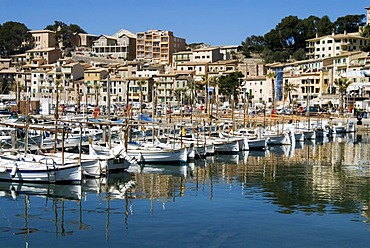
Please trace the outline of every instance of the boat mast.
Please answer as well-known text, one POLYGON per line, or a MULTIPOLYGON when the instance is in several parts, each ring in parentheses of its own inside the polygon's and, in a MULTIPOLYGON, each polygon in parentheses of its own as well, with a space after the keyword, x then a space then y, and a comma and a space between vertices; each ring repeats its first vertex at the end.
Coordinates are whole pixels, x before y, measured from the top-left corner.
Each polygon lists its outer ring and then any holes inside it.
POLYGON ((26 117, 25 134, 25 138, 24 149, 25 155, 23 156, 26 156, 28 148, 28 132, 29 120, 29 116, 30 100, 30 87, 27 87, 27 93, 26 110, 26 117))
POLYGON ((109 123, 108 128, 108 145, 110 149, 111 147, 111 119, 110 115, 111 115, 110 111, 111 103, 111 98, 110 75, 108 70, 107 83, 107 106, 108 104, 107 111, 107 118, 109 123))

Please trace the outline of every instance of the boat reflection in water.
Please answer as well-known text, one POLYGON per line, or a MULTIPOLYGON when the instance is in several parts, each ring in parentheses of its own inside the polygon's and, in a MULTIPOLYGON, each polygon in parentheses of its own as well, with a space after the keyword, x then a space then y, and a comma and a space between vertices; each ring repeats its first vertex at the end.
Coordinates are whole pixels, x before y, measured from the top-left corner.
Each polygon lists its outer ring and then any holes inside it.
POLYGON ((68 200, 73 200, 77 201, 81 200, 82 196, 82 189, 81 185, 70 185, 48 184, 25 183, 5 182, 0 182, 0 192, 1 196, 11 196, 15 201, 20 197, 25 195, 30 196, 36 196, 46 198, 68 200))
MULTIPOLYGON (((0 182, 0 200, 3 211, 7 213, 6 219, 10 224, 7 228, 0 225, 0 229, 9 229, 4 233, 11 232, 15 235, 10 236, 6 241, 13 246, 19 247, 22 240, 26 242, 26 248, 31 243, 35 247, 45 247, 45 238, 39 238, 49 234, 54 233, 56 238, 70 235, 79 230, 89 231, 93 229, 95 220, 88 217, 93 213, 98 214, 101 212, 95 205, 87 204, 88 201, 103 201, 108 204, 104 210, 106 214, 105 219, 105 228, 106 240, 109 240, 110 217, 112 205, 115 210, 119 209, 110 201, 117 199, 124 201, 124 207, 123 211, 126 225, 128 225, 129 207, 129 200, 131 191, 135 186, 135 182, 131 179, 131 175, 125 171, 121 173, 111 174, 106 178, 98 179, 87 179, 82 185, 60 184, 42 184, 28 183, 0 182), (19 221, 19 216, 23 216, 23 223, 19 221), (26 237, 23 239, 18 239, 19 234, 26 237), (19 202, 23 202, 23 206, 18 205, 19 202), (35 237, 31 241, 30 237, 35 237)), ((50 234, 47 239, 53 239, 50 234)), ((3 247, 9 247, 6 242, 3 247)), ((122 203, 117 204, 122 208, 122 203)))
POLYGON ((175 165, 154 165, 132 166, 128 172, 116 174, 109 174, 107 178, 85 180, 82 185, 36 185, 5 183, 0 185, 0 211, 0 237, 4 247, 20 247, 26 241, 32 243, 33 247, 46 247, 51 244, 56 247, 97 246, 120 247, 123 241, 134 247, 179 246, 198 246, 202 244, 218 247, 244 247, 247 239, 250 247, 272 246, 276 247, 317 247, 328 246, 343 247, 343 240, 350 240, 348 247, 365 247, 370 241, 368 228, 370 221, 370 169, 369 136, 356 134, 351 137, 346 135, 332 142, 303 142, 300 149, 292 146, 289 152, 277 147, 263 151, 245 151, 235 156, 219 155, 193 160, 187 164, 175 165), (285 241, 280 246, 276 239, 285 241))
MULTIPOLYGON (((14 213, 14 216, 8 216, 7 219, 9 222, 8 231, 14 233, 7 239, 12 246, 20 247, 20 243, 25 242, 26 247, 29 246, 31 234, 37 236, 37 233, 43 233, 43 235, 54 232, 56 237, 69 235, 67 224, 72 224, 67 216, 66 218, 65 210, 69 208, 69 204, 74 204, 75 207, 78 206, 82 196, 82 190, 81 185, 69 185, 24 183, 10 182, 0 182, 0 192, 1 200, 6 199, 10 201, 2 204, 2 210, 6 209, 6 212, 14 213), (24 239, 18 239, 19 236, 24 236, 24 239), (19 202, 23 202, 23 206, 18 205, 19 202), (19 221, 19 217, 22 217, 23 221, 19 221), (43 208, 39 208, 41 202, 43 208)), ((32 242, 38 247, 42 246, 40 243, 32 242)), ((80 222, 76 221, 72 225, 76 226, 80 222)), ((10 247, 5 242, 4 247, 10 247)))
POLYGON ((145 165, 130 166, 129 171, 137 183, 134 192, 136 199, 150 199, 151 202, 150 207, 150 212, 153 214, 156 206, 155 202, 161 202, 161 209, 165 209, 166 203, 169 202, 174 202, 176 197, 180 197, 184 196, 186 178, 191 177, 192 173, 191 169, 188 164, 172 165, 144 164, 145 165))

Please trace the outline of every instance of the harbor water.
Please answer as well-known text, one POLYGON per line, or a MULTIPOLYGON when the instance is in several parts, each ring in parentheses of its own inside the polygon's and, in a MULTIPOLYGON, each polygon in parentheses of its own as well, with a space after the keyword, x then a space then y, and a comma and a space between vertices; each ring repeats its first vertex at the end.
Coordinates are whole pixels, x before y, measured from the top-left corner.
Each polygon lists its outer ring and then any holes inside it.
POLYGON ((179 165, 156 165, 134 166, 124 173, 112 174, 102 179, 87 179, 80 185, 24 184, 0 182, 0 237, 1 247, 159 247, 366 247, 370 242, 369 208, 370 200, 370 164, 368 156, 369 133, 351 133, 328 140, 310 141, 287 146, 273 146, 264 151, 248 151, 238 154, 213 156, 179 165))

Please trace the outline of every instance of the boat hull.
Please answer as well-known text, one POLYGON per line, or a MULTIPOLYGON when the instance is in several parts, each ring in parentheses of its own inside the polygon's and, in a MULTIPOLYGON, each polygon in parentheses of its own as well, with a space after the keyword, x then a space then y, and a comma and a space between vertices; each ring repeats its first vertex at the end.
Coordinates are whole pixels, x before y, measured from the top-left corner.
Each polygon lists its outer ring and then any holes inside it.
POLYGON ((135 158, 138 162, 139 163, 178 163, 187 162, 187 151, 184 147, 183 149, 163 150, 149 150, 151 149, 145 150, 128 150, 127 153, 129 156, 135 158))
POLYGON ((81 168, 79 164, 70 164, 62 166, 53 164, 45 164, 33 162, 19 161, 2 161, 0 168, 0 180, 21 182, 54 183, 81 183, 82 177, 82 173, 81 168))

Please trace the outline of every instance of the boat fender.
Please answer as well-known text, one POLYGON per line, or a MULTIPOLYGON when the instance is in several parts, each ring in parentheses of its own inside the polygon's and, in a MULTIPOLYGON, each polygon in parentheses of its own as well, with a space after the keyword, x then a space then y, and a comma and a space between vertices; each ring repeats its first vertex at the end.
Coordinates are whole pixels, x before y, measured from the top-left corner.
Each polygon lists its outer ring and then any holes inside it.
POLYGON ((18 163, 14 163, 12 167, 12 169, 10 173, 11 177, 14 178, 17 172, 18 167, 17 164, 18 163))
POLYGON ((7 171, 6 167, 2 166, 0 166, 0 173, 3 173, 7 171))

